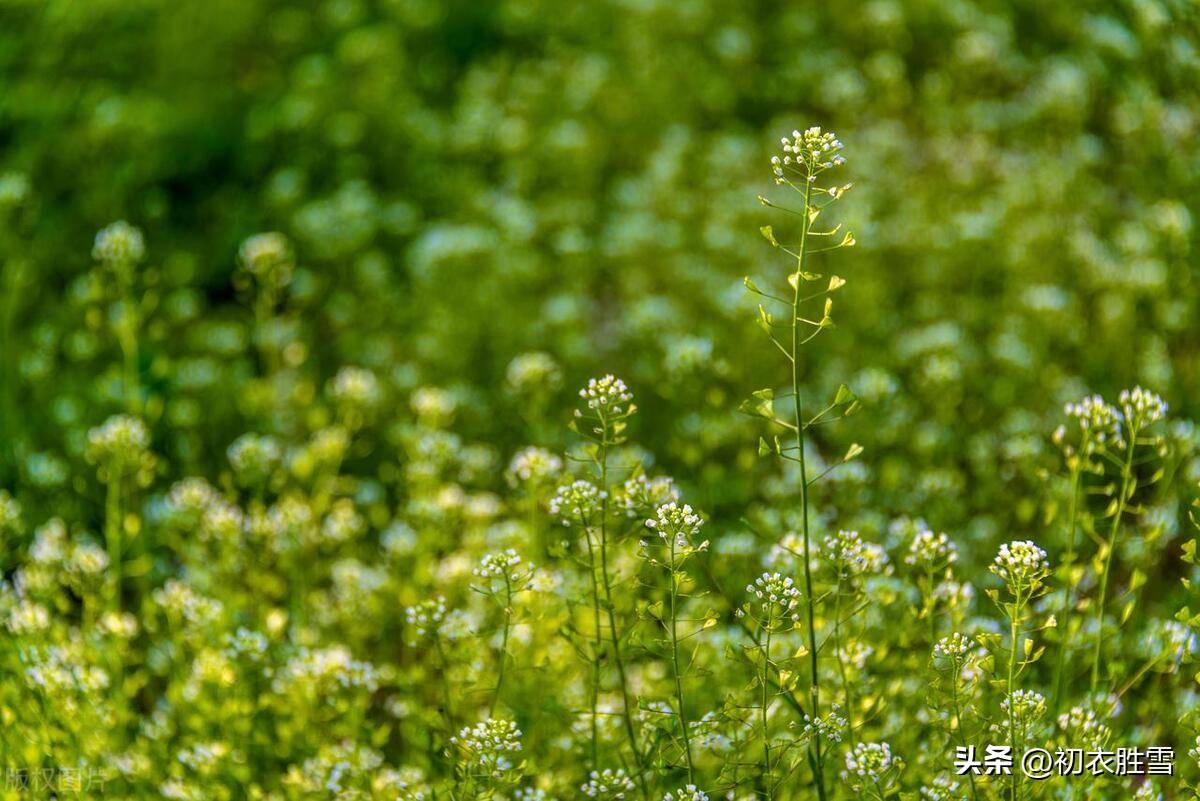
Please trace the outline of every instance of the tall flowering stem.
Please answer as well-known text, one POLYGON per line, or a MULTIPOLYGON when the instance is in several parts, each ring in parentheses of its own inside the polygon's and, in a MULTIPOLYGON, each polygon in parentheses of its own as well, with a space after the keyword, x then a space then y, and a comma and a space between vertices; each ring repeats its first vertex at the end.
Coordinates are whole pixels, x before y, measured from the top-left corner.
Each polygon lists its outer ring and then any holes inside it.
MULTIPOLYGON (((1046 592, 1045 581, 1050 574, 1046 552, 1029 540, 1003 544, 989 569, 1003 581, 1011 601, 1000 604, 998 592, 991 594, 1008 618, 1010 623, 1009 656, 1005 682, 1007 698, 1012 698, 1017 691, 1015 683, 1020 671, 1028 662, 1019 662, 1022 631, 1028 605, 1046 592)), ((1007 703, 1004 710, 1008 719, 1010 742, 1013 753, 1017 752, 1018 741, 1017 732, 1020 719, 1011 703, 1007 703)), ((1017 776, 1014 770, 1010 780, 1010 799, 1017 801, 1017 776)))
MULTIPOLYGON (((804 583, 810 674, 809 692, 813 718, 820 718, 820 673, 811 562, 810 488, 820 476, 810 480, 806 452, 806 429, 811 425, 829 421, 831 413, 848 414, 856 405, 853 394, 843 386, 834 402, 810 419, 806 419, 801 392, 800 348, 832 325, 832 293, 846 284, 843 279, 831 275, 825 288, 809 292, 823 276, 807 271, 811 255, 854 245, 853 235, 846 233, 834 244, 817 248, 810 247, 811 237, 836 237, 841 227, 816 231, 813 226, 824 208, 841 198, 850 186, 822 186, 817 183, 822 173, 843 164, 842 143, 831 133, 815 127, 782 139, 783 155, 772 158, 772 168, 777 185, 789 187, 803 198, 803 209, 794 210, 760 197, 764 205, 790 212, 800 219, 799 241, 794 250, 780 243, 770 225, 760 229, 770 244, 788 254, 795 261, 795 271, 788 276, 790 298, 761 290, 747 277, 745 286, 765 302, 786 306, 789 318, 781 323, 760 303, 758 323, 790 364, 792 407, 791 421, 775 416, 773 390, 760 390, 742 410, 767 419, 791 434, 792 442, 786 446, 775 436, 773 446, 764 440, 760 442, 760 454, 774 452, 782 458, 799 464, 801 529, 803 543, 804 583), (809 302, 824 299, 820 316, 805 317, 805 308, 809 302), (777 329, 787 330, 787 342, 782 342, 776 334, 777 329)), ((825 799, 824 762, 819 738, 813 739, 811 745, 818 798, 825 799)))
POLYGON ((668 620, 662 621, 669 637, 678 718, 682 734, 689 784, 695 780, 695 771, 679 656, 678 607, 682 582, 688 577, 682 566, 690 557, 707 550, 709 541, 697 541, 703 521, 689 505, 672 502, 658 507, 654 518, 646 520, 647 527, 656 532, 661 539, 666 552, 666 561, 651 560, 661 564, 667 570, 670 582, 668 620))
POLYGON ((1063 598, 1058 614, 1061 637, 1055 669, 1054 688, 1052 703, 1055 715, 1061 705, 1067 668, 1074 634, 1072 618, 1075 612, 1077 579, 1074 575, 1078 543, 1079 502, 1084 472, 1103 473, 1103 466, 1097 462, 1097 457, 1111 442, 1119 439, 1119 412, 1097 395, 1066 405, 1065 412, 1068 417, 1075 419, 1078 425, 1078 440, 1071 438, 1066 425, 1061 426, 1054 432, 1053 439, 1061 450, 1068 470, 1069 488, 1067 527, 1067 547, 1061 568, 1063 580, 1063 598))
MULTIPOLYGON (((935 669, 946 674, 949 680, 951 708, 954 717, 951 724, 952 736, 959 747, 968 748, 968 743, 964 729, 963 690, 960 686, 962 682, 965 668, 971 664, 973 656, 973 643, 967 636, 956 632, 936 642, 932 648, 932 661, 935 669)), ((973 771, 967 771, 972 800, 979 798, 973 771)))
POLYGON ((113 278, 118 300, 113 310, 112 327, 122 353, 123 363, 123 384, 128 412, 135 415, 141 413, 141 395, 139 371, 139 335, 141 312, 140 305, 134 298, 135 267, 145 255, 144 239, 141 230, 124 221, 118 221, 97 232, 93 248, 93 256, 113 278))
MULTIPOLYGON (((758 679, 761 692, 759 708, 759 722, 763 744, 763 769, 762 780, 765 796, 769 800, 774 797, 773 757, 769 724, 773 665, 771 653, 772 638, 773 634, 790 630, 795 627, 799 618, 800 592, 795 586, 793 579, 777 573, 764 573, 745 589, 749 597, 743 612, 754 619, 759 633, 761 669, 758 679)), ((814 736, 813 741, 820 739, 814 736)))
POLYGON ((591 379, 579 394, 585 406, 576 410, 572 428, 591 442, 587 451, 599 483, 598 507, 594 522, 598 533, 597 551, 599 558, 599 584, 602 588, 614 661, 617 668, 623 707, 623 724, 637 771, 638 780, 644 796, 646 792, 642 756, 633 722, 625 664, 622 652, 612 593, 612 577, 608 566, 610 455, 611 448, 624 444, 629 420, 638 410, 632 402, 633 396, 624 382, 610 374, 598 379, 591 379))
POLYGON ((105 536, 110 570, 108 592, 111 611, 120 611, 121 601, 122 567, 125 550, 123 535, 127 524, 125 502, 137 487, 148 486, 153 476, 156 458, 149 449, 150 435, 146 425, 138 418, 126 415, 117 415, 88 432, 87 458, 97 467, 98 478, 106 486, 105 523, 105 536))
POLYGON ((1105 548, 1096 613, 1095 638, 1089 692, 1094 696, 1099 686, 1099 670, 1102 652, 1104 614, 1110 575, 1122 521, 1138 483, 1133 471, 1138 445, 1155 444, 1156 440, 1144 438, 1144 430, 1166 416, 1167 406, 1161 397, 1140 387, 1120 392, 1117 412, 1120 423, 1118 442, 1124 449, 1123 459, 1119 460, 1120 474, 1120 491, 1112 506, 1112 524, 1109 538, 1105 548))
POLYGON ((534 573, 534 566, 523 564, 522 559, 515 550, 510 548, 503 552, 485 555, 473 573, 480 581, 474 590, 494 600, 502 609, 502 634, 498 665, 497 681, 488 714, 493 715, 502 695, 508 657, 508 647, 513 621, 515 596, 529 589, 534 573))

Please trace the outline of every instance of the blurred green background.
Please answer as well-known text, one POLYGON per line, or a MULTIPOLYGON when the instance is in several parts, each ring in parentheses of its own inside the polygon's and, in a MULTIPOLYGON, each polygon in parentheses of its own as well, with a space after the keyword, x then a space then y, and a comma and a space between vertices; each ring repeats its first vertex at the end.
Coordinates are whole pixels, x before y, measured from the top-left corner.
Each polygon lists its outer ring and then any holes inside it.
MULTIPOLYGON (((878 531, 893 514, 918 515, 989 550, 997 538, 1035 530, 1057 456, 1048 440, 1066 400, 1143 381, 1186 417, 1200 413, 1200 359, 1195 258, 1200 68, 1197 4, 1183 0, 1080 2, 877 0, 856 4, 628 0, 611 2, 354 0, 309 3, 8 0, 0 4, 0 158, 4 275, 4 479, 33 511, 82 473, 84 432, 122 407, 117 350, 107 335, 90 253, 94 232, 120 218, 144 229, 148 255, 138 284, 148 301, 139 365, 157 447, 177 475, 213 472, 238 433, 318 425, 312 397, 341 364, 372 368, 389 394, 381 430, 405 417, 415 388, 436 385, 455 398, 455 429, 506 458, 523 443, 562 444, 572 389, 588 376, 613 371, 628 380, 643 409, 634 434, 716 519, 732 520, 774 488, 754 466, 755 424, 732 413, 746 392, 780 379, 775 356, 758 336, 741 276, 779 280, 788 269, 755 233, 772 215, 755 198, 771 188, 767 161, 780 135, 818 123, 847 143, 845 177, 857 186, 840 208, 860 247, 839 255, 836 270, 847 278, 836 332, 820 339, 803 371, 814 398, 847 381, 865 401, 859 417, 821 434, 821 451, 837 454, 857 440, 867 456, 828 490, 829 517, 878 531), (240 242, 267 229, 291 238, 299 265, 279 337, 291 346, 297 422, 282 418, 257 385, 248 306, 233 281, 240 242), (529 396, 508 379, 511 360, 532 350, 551 354, 563 377, 529 396)), ((381 443, 359 463, 383 465, 393 457, 381 443)))

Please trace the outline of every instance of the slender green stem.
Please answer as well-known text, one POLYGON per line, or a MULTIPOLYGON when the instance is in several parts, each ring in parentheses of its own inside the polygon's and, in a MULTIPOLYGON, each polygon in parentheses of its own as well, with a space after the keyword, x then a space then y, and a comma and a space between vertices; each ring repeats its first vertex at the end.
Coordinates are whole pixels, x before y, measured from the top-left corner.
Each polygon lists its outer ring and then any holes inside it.
MULTIPOLYGON (((1010 737, 1010 746, 1015 759, 1017 745, 1016 740, 1015 707, 1013 700, 1020 632, 1019 628, 1021 611, 1021 599, 1019 589, 1012 607, 1010 619, 1010 656, 1006 681, 1010 737)), ((1017 795, 1017 773, 1015 769, 1011 774, 1010 781, 1010 795, 1011 801, 1016 801, 1017 795)))
POLYGON ((497 683, 489 710, 489 717, 493 716, 494 711, 500 699, 503 686, 508 658, 507 649, 511 627, 513 595, 511 581, 506 568, 504 575, 505 587, 504 620, 503 625, 502 641, 500 650, 497 683))
POLYGON ((123 378, 127 409, 132 414, 141 414, 141 396, 139 372, 139 353, 138 332, 140 327, 138 310, 133 294, 133 264, 126 264, 119 267, 118 274, 121 316, 116 325, 116 333, 123 357, 123 378))
POLYGON ((1076 461, 1071 468, 1071 484, 1068 519, 1068 545, 1063 567, 1066 578, 1063 599, 1059 615, 1059 625, 1062 632, 1055 671, 1053 703, 1053 711, 1055 716, 1061 707, 1065 671, 1071 645, 1071 616, 1074 610, 1074 582, 1070 580, 1070 572, 1074 566, 1076 546, 1078 501, 1081 473, 1078 460, 1083 456, 1076 456, 1076 461))
POLYGON ((591 710, 591 761, 593 770, 598 770, 598 705, 601 671, 601 664, 603 645, 603 634, 601 625, 599 584, 597 578, 597 562, 590 528, 585 525, 585 536, 589 559, 589 571, 591 580, 593 609, 594 643, 592 682, 590 702, 591 710))
MULTIPOLYGON (((952 678, 952 700, 959 743, 963 748, 967 747, 966 737, 963 730, 961 706, 959 698, 958 684, 962 674, 956 663, 954 674, 952 678)), ((973 771, 967 771, 973 801, 977 801, 978 797, 973 771)))
POLYGON ((120 485, 120 477, 112 473, 108 478, 106 487, 105 524, 106 544, 109 558, 110 582, 109 594, 110 606, 113 610, 119 612, 121 607, 122 562, 123 554, 120 485))
POLYGON ((641 753, 632 719, 626 672, 620 644, 620 637, 617 626, 607 559, 608 483, 608 427, 602 416, 604 432, 604 440, 600 443, 599 459, 601 490, 600 548, 601 572, 614 659, 618 670, 618 676, 623 704, 623 717, 625 732, 631 748, 640 788, 644 797, 648 798, 641 753))
POLYGON ((440 635, 435 633, 433 639, 440 663, 441 673, 439 683, 442 693, 442 714, 447 733, 451 734, 454 730, 454 723, 453 702, 450 687, 450 662, 440 635))
POLYGON ((1122 519, 1126 508, 1132 477, 1132 465, 1137 435, 1137 429, 1131 429, 1128 433, 1128 442, 1126 456, 1122 471, 1120 492, 1110 534, 1101 578, 1100 591, 1097 604, 1095 640, 1089 694, 1094 696, 1099 682, 1099 669, 1102 650, 1104 614, 1108 585, 1122 519))
MULTIPOLYGON (((793 289, 791 331, 791 374, 795 416, 794 421, 796 449, 800 472, 800 481, 804 559, 804 572, 811 674, 810 694, 812 701, 812 714, 815 721, 820 715, 820 685, 815 624, 814 601, 811 571, 811 542, 809 516, 809 493, 805 447, 803 408, 800 391, 799 352, 801 344, 800 323, 801 277, 797 274, 793 289)), ((812 181, 806 181, 804 213, 797 259, 797 273, 803 273, 810 220, 812 181)), ((813 738, 813 747, 817 768, 815 781, 820 801, 826 798, 820 738, 813 738)))
POLYGON ((770 801, 773 797, 771 780, 771 757, 770 740, 768 719, 769 705, 771 634, 772 622, 768 619, 763 642, 763 671, 760 681, 761 689, 760 721, 762 733, 764 756, 764 765, 763 780, 766 799, 770 801))
POLYGON ((928 632, 930 647, 937 642, 936 599, 934 592, 934 571, 932 566, 926 566, 926 588, 925 590, 927 599, 925 610, 928 624, 929 634, 928 632))
POLYGON ((695 774, 690 740, 689 723, 686 713, 678 650, 677 618, 678 576, 676 565, 675 540, 671 537, 670 542, 670 622, 669 629, 671 641, 672 660, 679 720, 684 743, 689 785, 693 784, 695 774))
POLYGON ((842 576, 840 568, 834 596, 835 601, 834 620, 834 646, 836 659, 845 697, 847 727, 851 745, 855 743, 853 715, 853 692, 851 684, 848 679, 843 651, 843 645, 841 632, 842 586, 842 576))

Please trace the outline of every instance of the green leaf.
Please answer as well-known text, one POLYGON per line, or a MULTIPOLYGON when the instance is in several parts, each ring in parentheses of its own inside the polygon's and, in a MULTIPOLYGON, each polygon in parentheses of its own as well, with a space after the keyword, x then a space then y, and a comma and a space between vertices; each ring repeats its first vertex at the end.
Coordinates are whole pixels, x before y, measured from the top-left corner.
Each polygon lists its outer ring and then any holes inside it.
POLYGON ((773 404, 773 394, 765 394, 771 392, 768 390, 760 390, 753 393, 753 397, 743 401, 739 406, 738 411, 741 413, 756 417, 768 419, 773 419, 774 415, 773 404))
POLYGON ((1129 591, 1134 591, 1145 585, 1147 579, 1147 575, 1139 569, 1134 569, 1130 581, 1129 591))

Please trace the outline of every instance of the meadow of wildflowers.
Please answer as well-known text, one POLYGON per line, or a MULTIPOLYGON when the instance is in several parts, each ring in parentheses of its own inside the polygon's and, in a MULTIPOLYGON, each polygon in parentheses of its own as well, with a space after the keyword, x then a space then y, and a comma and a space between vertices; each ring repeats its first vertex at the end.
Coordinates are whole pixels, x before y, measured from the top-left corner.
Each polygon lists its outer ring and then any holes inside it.
POLYGON ((1200 708, 1196 537, 1200 527, 1200 348, 1194 218, 1200 188, 1200 13, 1186 0, 1040 3, 975 0, 868 0, 846 15, 834 4, 717 3, 710 0, 213 2, 0 0, 0 751, 0 799, 55 798, 454 801, 1116 800, 1200 798, 1200 708))

